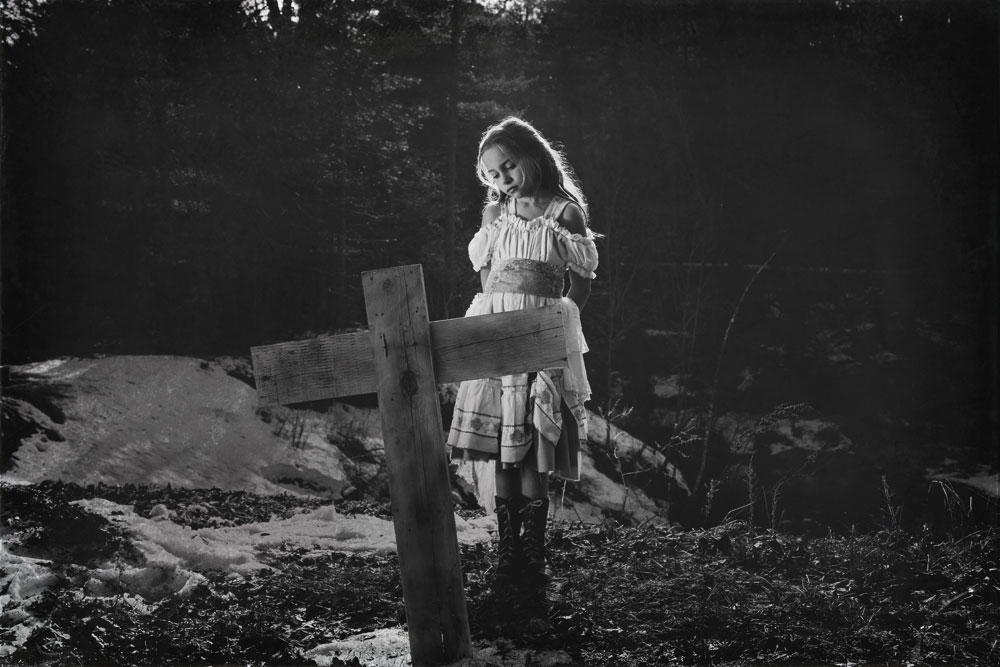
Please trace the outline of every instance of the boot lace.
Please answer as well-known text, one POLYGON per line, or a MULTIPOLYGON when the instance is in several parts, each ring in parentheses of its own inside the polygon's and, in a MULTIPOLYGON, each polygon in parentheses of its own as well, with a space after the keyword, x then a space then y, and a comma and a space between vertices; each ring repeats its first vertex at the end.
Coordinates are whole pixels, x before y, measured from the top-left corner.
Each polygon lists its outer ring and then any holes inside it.
POLYGON ((530 566, 538 568, 545 566, 546 556, 544 542, 544 532, 545 510, 543 501, 539 499, 528 503, 524 510, 524 518, 525 530, 522 538, 525 560, 530 566))

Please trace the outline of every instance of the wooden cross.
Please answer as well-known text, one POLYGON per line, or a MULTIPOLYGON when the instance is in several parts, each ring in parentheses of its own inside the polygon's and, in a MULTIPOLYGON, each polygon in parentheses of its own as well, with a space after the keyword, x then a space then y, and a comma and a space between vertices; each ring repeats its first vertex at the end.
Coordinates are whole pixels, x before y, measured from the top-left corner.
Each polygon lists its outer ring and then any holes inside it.
POLYGON ((471 656, 471 643, 451 497, 437 384, 521 373, 568 365, 560 305, 488 315, 429 322, 421 265, 412 265, 365 272, 361 274, 370 331, 251 348, 260 405, 284 404, 377 392, 384 437, 389 488, 413 665, 440 665, 471 656))

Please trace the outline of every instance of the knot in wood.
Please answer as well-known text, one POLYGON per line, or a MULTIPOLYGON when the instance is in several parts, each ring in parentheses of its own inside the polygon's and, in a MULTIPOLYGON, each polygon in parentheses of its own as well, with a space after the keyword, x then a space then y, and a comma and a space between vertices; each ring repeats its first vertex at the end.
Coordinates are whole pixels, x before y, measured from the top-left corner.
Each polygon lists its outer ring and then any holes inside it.
POLYGON ((404 393, 412 397, 418 392, 418 380, 417 375, 414 371, 407 369, 402 374, 400 384, 404 393))

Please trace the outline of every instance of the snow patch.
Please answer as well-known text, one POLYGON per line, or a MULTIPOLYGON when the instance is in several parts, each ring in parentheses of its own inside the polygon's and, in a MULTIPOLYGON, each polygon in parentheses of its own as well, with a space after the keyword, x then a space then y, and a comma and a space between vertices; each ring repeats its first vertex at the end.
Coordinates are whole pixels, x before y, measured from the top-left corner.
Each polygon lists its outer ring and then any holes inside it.
POLYGON ((653 386, 653 393, 657 398, 666 399, 681 397, 685 397, 693 395, 683 384, 683 378, 677 374, 665 377, 659 376, 653 376, 650 381, 653 386))
MULTIPOLYGON (((147 569, 155 569, 147 583, 163 586, 164 576, 179 572, 182 577, 190 572, 219 571, 245 573, 267 568, 258 558, 260 550, 290 544, 317 550, 387 553, 396 551, 393 522, 368 515, 346 516, 339 513, 330 505, 284 519, 233 526, 207 527, 198 529, 177 525, 169 521, 148 519, 137 515, 133 509, 101 498, 94 498, 74 503, 121 525, 133 535, 135 547, 145 556, 147 569)), ((456 528, 461 542, 471 543, 489 541, 488 523, 479 523, 456 517, 456 528)), ((179 579, 171 579, 179 592, 186 584, 179 579)), ((159 591, 150 591, 153 600, 159 591)), ((139 580, 138 573, 130 575, 139 580)))
MULTIPOLYGON (((410 667, 409 643, 407 633, 401 628, 385 628, 352 636, 340 641, 320 645, 306 652, 305 656, 321 667, 329 667, 335 659, 351 664, 359 664, 365 667, 410 667)), ((472 658, 452 663, 453 667, 463 666, 472 667, 504 667, 514 665, 534 665, 538 667, 549 667, 578 665, 566 651, 517 648, 504 642, 474 642, 472 658)))
POLYGON ((643 334, 648 337, 656 338, 665 337, 687 337, 689 332, 658 329, 644 329, 643 334))
POLYGON ((49 569, 50 562, 43 560, 11 554, 0 541, 0 611, 0 623, 13 633, 13 639, 10 644, 0 645, 0 658, 13 653, 15 649, 26 641, 37 627, 43 624, 41 620, 34 617, 23 608, 26 602, 31 602, 46 589, 59 581, 60 577, 49 569))
POLYGON ((944 459, 941 468, 930 468, 926 470, 925 478, 929 480, 938 480, 961 484, 977 490, 991 498, 1000 499, 1000 473, 991 470, 989 465, 979 465, 974 470, 964 472, 948 469, 957 463, 952 459, 944 459))
MULTIPOLYGON (((853 444, 840 430, 838 425, 830 421, 819 419, 782 419, 777 422, 775 431, 788 440, 788 447, 814 452, 824 451, 831 452, 850 450, 853 444)), ((772 446, 772 453, 776 453, 772 446)))
POLYGON ((871 355, 872 362, 873 361, 880 364, 892 364, 900 362, 903 359, 898 355, 890 351, 881 351, 871 355))
POLYGON ((329 667, 335 658, 347 663, 356 660, 362 665, 376 667, 410 667, 410 653, 408 633, 400 628, 385 628, 348 637, 343 640, 320 645, 306 652, 305 657, 312 660, 321 667, 329 667))
POLYGON ((19 370, 26 374, 42 376, 49 375, 61 380, 60 376, 56 376, 55 371, 61 367, 67 360, 65 359, 54 359, 45 361, 27 364, 19 367, 19 370))
POLYGON ((152 567, 109 567, 92 570, 84 588, 87 595, 95 597, 111 597, 122 596, 136 608, 148 613, 149 609, 146 603, 159 601, 172 595, 187 596, 206 579, 199 574, 173 566, 154 566, 152 567))
MULTIPOLYGON (((772 455, 777 455, 787 451, 800 450, 811 452, 851 452, 854 444, 841 430, 841 425, 830 419, 783 418, 776 421, 769 431, 773 436, 766 441, 766 452, 772 455)), ((732 445, 740 444, 744 447, 737 453, 752 454, 760 443, 755 443, 755 438, 747 438, 746 434, 755 429, 761 416, 747 413, 733 412, 719 416, 714 430, 732 445)))

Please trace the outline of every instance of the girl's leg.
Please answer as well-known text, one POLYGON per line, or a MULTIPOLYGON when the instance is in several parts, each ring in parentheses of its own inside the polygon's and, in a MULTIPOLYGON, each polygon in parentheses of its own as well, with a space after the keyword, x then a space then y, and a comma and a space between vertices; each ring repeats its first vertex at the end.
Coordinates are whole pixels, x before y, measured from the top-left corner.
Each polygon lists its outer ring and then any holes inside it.
POLYGON ((522 492, 522 479, 521 470, 514 468, 504 468, 499 460, 497 460, 495 471, 495 495, 499 498, 509 499, 518 498, 522 492))
POLYGON ((522 522, 521 471, 515 468, 504 468, 498 459, 495 470, 495 494, 498 531, 498 557, 495 577, 497 584, 503 586, 512 578, 516 576, 521 559, 521 528, 522 522))
POLYGON ((547 498, 549 483, 549 477, 548 473, 540 473, 536 470, 532 469, 527 466, 523 466, 521 470, 520 482, 521 492, 523 495, 532 500, 547 498))

